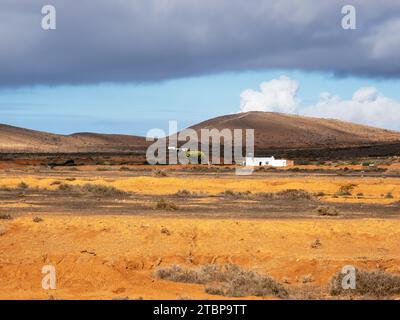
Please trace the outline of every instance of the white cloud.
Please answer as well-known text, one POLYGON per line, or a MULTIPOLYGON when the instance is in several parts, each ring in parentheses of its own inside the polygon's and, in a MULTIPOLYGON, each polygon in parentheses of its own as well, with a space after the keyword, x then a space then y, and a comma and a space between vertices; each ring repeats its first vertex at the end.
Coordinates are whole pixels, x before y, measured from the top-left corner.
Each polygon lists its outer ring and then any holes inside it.
POLYGON ((298 82, 285 76, 261 84, 261 91, 246 90, 241 93, 241 112, 254 111, 272 111, 289 113, 293 113, 324 118, 332 118, 379 127, 400 130, 400 102, 385 96, 374 87, 362 87, 355 91, 351 99, 345 100, 339 96, 326 92, 321 93, 317 103, 309 106, 302 106, 297 97, 297 93, 299 86, 298 82))
POLYGON ((269 111, 289 113, 294 113, 299 105, 299 101, 296 96, 300 84, 296 81, 282 75, 279 79, 274 79, 270 81, 261 83, 260 87, 260 91, 255 91, 251 89, 244 90, 240 95, 241 99, 240 107, 242 112, 253 111, 269 111))
POLYGON ((348 100, 344 100, 337 96, 333 96, 328 93, 321 94, 320 99, 316 104, 305 108, 301 113, 307 115, 328 118, 334 118, 373 126, 391 129, 400 129, 400 102, 394 100, 387 97, 382 94, 374 87, 362 87, 353 94, 352 98, 348 100))

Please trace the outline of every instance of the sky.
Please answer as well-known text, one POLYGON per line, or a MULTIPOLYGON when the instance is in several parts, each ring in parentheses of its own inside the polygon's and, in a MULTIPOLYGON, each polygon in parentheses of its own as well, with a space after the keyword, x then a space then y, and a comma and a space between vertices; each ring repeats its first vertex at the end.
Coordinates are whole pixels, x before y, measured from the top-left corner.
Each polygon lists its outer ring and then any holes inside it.
POLYGON ((143 135, 152 128, 168 128, 168 120, 177 120, 180 128, 220 115, 251 111, 270 111, 333 118, 392 129, 400 131, 400 3, 395 0, 319 1, 315 0, 251 0, 247 1, 231 0, 175 0, 95 1, 82 0, 78 4, 71 1, 51 0, 45 2, 37 0, 0 0, 0 122, 55 133, 92 132, 121 133, 143 135), (350 2, 356 10, 356 29, 345 30, 342 26, 342 7, 350 2), (44 30, 41 24, 46 15, 40 11, 45 4, 52 4, 56 10, 56 30, 44 30))

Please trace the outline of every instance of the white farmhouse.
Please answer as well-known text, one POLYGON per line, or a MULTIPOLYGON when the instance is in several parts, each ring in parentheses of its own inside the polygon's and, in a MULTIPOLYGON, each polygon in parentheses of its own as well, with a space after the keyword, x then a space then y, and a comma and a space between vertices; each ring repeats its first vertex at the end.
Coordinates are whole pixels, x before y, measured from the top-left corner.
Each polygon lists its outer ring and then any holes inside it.
POLYGON ((272 156, 273 157, 260 157, 246 156, 245 161, 245 165, 248 166, 264 166, 281 167, 285 167, 288 165, 288 161, 283 159, 276 159, 272 156))

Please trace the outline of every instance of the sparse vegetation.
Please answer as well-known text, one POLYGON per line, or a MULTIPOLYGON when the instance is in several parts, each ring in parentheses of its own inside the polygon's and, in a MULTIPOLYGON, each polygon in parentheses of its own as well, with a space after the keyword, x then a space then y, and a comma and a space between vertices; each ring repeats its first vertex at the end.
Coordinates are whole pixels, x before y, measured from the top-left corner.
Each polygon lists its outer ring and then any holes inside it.
POLYGON ((228 189, 221 193, 219 195, 225 198, 232 199, 248 199, 251 197, 251 193, 250 191, 242 192, 236 192, 228 189))
POLYGON ((238 266, 231 264, 225 265, 205 265, 201 266, 196 269, 188 269, 177 265, 173 265, 167 268, 161 268, 156 270, 156 277, 163 279, 178 282, 206 284, 205 292, 209 294, 234 297, 255 296, 275 296, 283 298, 287 298, 288 294, 285 287, 269 276, 265 275, 261 275, 253 271, 245 270, 238 266))
POLYGON ((189 192, 191 191, 184 189, 183 189, 179 190, 179 191, 175 193, 175 196, 182 198, 187 198, 192 196, 192 192, 189 192))
POLYGON ((353 190, 357 185, 355 184, 350 183, 345 185, 340 186, 340 187, 337 193, 335 194, 338 196, 350 196, 353 190))
POLYGON ((153 175, 157 177, 167 177, 168 175, 166 171, 164 170, 159 169, 155 169, 153 172, 153 175))
POLYGON ((278 200, 292 200, 290 201, 299 200, 313 200, 315 199, 313 194, 303 190, 299 189, 289 189, 274 193, 257 193, 256 196, 257 199, 278 200))
POLYGON ((58 189, 59 191, 76 193, 83 194, 91 194, 105 196, 120 196, 127 195, 128 193, 116 188, 112 186, 96 184, 93 184, 87 183, 83 185, 79 185, 67 184, 63 183, 59 185, 58 189))
POLYGON ((318 238, 314 240, 311 244, 311 248, 316 249, 321 247, 322 245, 321 240, 320 242, 320 238, 319 240, 318 238))
POLYGON ((170 234, 171 236, 171 233, 169 229, 165 227, 162 227, 161 229, 161 233, 169 236, 170 234))
POLYGON ((338 210, 334 207, 330 206, 318 206, 315 210, 318 215, 325 216, 338 216, 339 214, 338 210))
POLYGON ((38 223, 42 222, 43 220, 43 219, 37 216, 35 216, 32 220, 33 222, 38 223))
POLYGON ((159 210, 163 210, 172 211, 178 210, 178 206, 174 203, 171 201, 167 200, 163 198, 162 198, 158 200, 155 206, 155 209, 159 210))
POLYGON ((389 193, 386 193, 385 197, 386 199, 390 199, 394 198, 392 192, 387 192, 389 193))
POLYGON ((17 188, 20 189, 25 190, 29 188, 29 185, 23 181, 22 181, 18 184, 17 188))
POLYGON ((251 191, 240 192, 236 192, 231 190, 226 190, 218 195, 225 197, 231 199, 240 199, 257 200, 261 201, 266 200, 287 200, 291 201, 298 200, 311 200, 315 199, 313 194, 303 190, 299 189, 289 189, 273 193, 272 192, 266 193, 260 193, 252 194, 251 191))
POLYGON ((381 270, 373 271, 366 271, 356 270, 356 289, 343 289, 342 284, 342 280, 345 275, 339 272, 332 278, 330 285, 330 294, 336 296, 340 295, 345 296, 358 295, 383 298, 381 297, 391 297, 389 296, 400 294, 400 275, 391 274, 381 270))
POLYGON ((0 220, 11 220, 14 218, 9 214, 0 214, 0 220))

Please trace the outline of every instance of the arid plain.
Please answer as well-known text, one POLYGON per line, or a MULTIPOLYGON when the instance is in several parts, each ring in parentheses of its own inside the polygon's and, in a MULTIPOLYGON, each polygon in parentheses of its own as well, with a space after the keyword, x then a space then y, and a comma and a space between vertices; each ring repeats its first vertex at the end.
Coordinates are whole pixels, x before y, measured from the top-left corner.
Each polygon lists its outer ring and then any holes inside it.
MULTIPOLYGON (((59 166, 52 167, 17 161, 1 161, 0 184, 0 298, 23 299, 217 299, 239 296, 254 299, 300 298, 313 299, 350 298, 342 295, 333 296, 330 284, 332 277, 346 265, 352 265, 361 270, 379 270, 392 274, 400 274, 400 203, 400 167, 397 157, 361 163, 333 163, 298 165, 284 169, 258 169, 250 176, 236 176, 233 166, 174 166, 114 165, 111 160, 95 165, 59 166), (285 295, 252 293, 252 289, 229 294, 224 290, 209 289, 218 279, 207 281, 186 277, 190 271, 210 265, 215 266, 236 265, 259 276, 271 276, 285 291, 285 295), (54 265, 57 272, 57 290, 43 290, 41 286, 43 265, 54 265), (168 273, 176 264, 182 268, 173 272, 184 272, 175 278, 168 273)), ((366 298, 364 294, 355 298, 366 298)))

